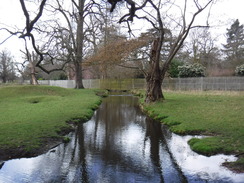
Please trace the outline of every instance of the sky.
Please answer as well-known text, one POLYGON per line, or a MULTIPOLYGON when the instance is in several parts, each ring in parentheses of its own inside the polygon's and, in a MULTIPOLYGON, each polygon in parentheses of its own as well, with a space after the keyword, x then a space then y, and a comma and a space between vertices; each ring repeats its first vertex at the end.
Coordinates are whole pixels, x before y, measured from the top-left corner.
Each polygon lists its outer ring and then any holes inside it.
MULTIPOLYGON (((213 28, 211 29, 213 35, 219 35, 219 42, 224 45, 226 29, 230 27, 234 20, 239 19, 240 24, 244 24, 244 13, 243 9, 244 5, 244 0, 218 0, 219 2, 212 7, 210 19, 210 24, 213 28)), ((25 20, 20 4, 18 0, 1 0, 0 9, 0 28, 4 26, 11 27, 15 27, 22 28, 25 24, 25 20)), ((20 61, 22 59, 21 56, 20 49, 24 49, 23 41, 16 37, 13 37, 7 41, 3 44, 0 45, 0 51, 5 49, 10 50, 16 61, 20 61)), ((8 35, 5 31, 0 31, 0 44, 8 35)))

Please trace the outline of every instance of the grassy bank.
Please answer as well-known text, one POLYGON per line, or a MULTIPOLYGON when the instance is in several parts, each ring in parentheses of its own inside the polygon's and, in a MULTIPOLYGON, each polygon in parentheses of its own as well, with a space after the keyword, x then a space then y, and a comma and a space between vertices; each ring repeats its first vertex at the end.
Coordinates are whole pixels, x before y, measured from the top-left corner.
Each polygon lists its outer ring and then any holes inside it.
POLYGON ((61 140, 64 133, 71 130, 71 126, 66 121, 86 121, 93 115, 93 111, 100 103, 100 97, 96 96, 94 90, 82 90, 66 89, 57 87, 41 86, 9 86, 7 87, 0 87, 0 159, 5 157, 6 153, 13 157, 33 155, 56 143, 61 140))
POLYGON ((206 155, 212 155, 220 153, 240 155, 237 163, 225 164, 238 171, 244 172, 244 158, 243 160, 244 146, 244 92, 171 92, 165 92, 166 101, 158 102, 149 105, 147 104, 142 104, 146 112, 152 117, 169 126, 172 132, 183 135, 190 134, 201 134, 210 136, 210 137, 199 139, 194 138, 189 141, 191 148, 198 153, 206 155))

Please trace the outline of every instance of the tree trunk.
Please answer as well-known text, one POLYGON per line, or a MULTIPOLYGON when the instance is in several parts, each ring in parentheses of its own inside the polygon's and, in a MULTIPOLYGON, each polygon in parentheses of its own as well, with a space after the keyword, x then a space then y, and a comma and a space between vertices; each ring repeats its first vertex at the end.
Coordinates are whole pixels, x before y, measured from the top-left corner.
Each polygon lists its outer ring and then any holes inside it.
POLYGON ((31 73, 31 84, 34 85, 39 85, 39 84, 36 78, 35 73, 31 73))
POLYGON ((162 74, 159 63, 160 61, 160 52, 162 43, 160 38, 159 38, 155 40, 154 41, 152 45, 150 59, 150 64, 151 68, 149 72, 147 73, 146 80, 147 85, 145 102, 147 103, 154 102, 161 99, 165 99, 164 98, 162 91, 162 87, 161 89, 163 79, 162 74))
POLYGON ((3 83, 6 83, 7 81, 7 79, 5 75, 3 75, 2 78, 3 83))
POLYGON ((75 84, 76 82, 75 88, 78 89, 84 89, 84 87, 82 79, 82 72, 81 67, 79 63, 76 63, 75 66, 75 84))
POLYGON ((35 64, 34 63, 30 61, 30 65, 31 69, 30 67, 31 73, 30 72, 31 76, 31 84, 34 85, 39 85, 38 81, 37 81, 36 77, 35 73, 36 75, 35 64))
POLYGON ((154 72, 149 73, 147 77, 146 76, 146 81, 147 85, 145 102, 147 103, 154 102, 161 99, 165 99, 164 98, 162 91, 162 87, 161 89, 163 79, 162 78, 160 74, 160 72, 156 71, 154 72))
POLYGON ((81 64, 83 60, 83 48, 84 34, 83 30, 84 18, 84 5, 85 1, 83 0, 79 0, 79 9, 77 25, 77 41, 76 56, 76 60, 74 61, 75 71, 75 78, 76 84, 75 88, 78 89, 82 89, 84 88, 82 80, 82 69, 81 64))

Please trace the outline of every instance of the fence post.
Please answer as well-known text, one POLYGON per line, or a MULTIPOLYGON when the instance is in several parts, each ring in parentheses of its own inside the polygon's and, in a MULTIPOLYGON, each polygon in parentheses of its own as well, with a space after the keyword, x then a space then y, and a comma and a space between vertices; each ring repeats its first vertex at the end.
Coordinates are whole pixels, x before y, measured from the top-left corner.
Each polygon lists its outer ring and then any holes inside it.
POLYGON ((134 80, 136 79, 132 79, 132 89, 134 90, 135 89, 134 84, 135 83, 134 80))
MULTIPOLYGON (((240 80, 239 85, 239 91, 242 91, 242 84, 240 80)), ((238 78, 238 80, 239 80, 239 79, 238 78)))
POLYGON ((181 79, 182 78, 178 77, 179 81, 179 92, 181 89, 181 79))
POLYGON ((227 77, 225 77, 225 92, 227 89, 227 77))
POLYGON ((203 91, 203 77, 200 78, 201 86, 201 91, 203 91))

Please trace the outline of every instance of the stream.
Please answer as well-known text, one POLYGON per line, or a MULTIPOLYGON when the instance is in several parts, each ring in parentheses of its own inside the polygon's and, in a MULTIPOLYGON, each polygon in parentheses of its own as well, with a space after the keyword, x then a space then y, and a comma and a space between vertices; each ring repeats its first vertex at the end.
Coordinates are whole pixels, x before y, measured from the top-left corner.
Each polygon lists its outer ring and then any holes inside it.
POLYGON ((69 134, 71 141, 68 143, 59 145, 48 152, 42 155, 32 158, 27 158, 15 159, 4 162, 0 168, 0 183, 78 183, 82 182, 87 183, 153 183, 157 183, 161 182, 170 183, 193 182, 202 183, 208 182, 215 183, 219 182, 224 183, 234 182, 239 183, 244 182, 244 174, 235 174, 220 165, 226 161, 234 161, 236 158, 232 156, 219 155, 207 157, 194 153, 186 143, 193 136, 179 136, 168 131, 168 129, 161 124, 152 120, 142 113, 138 106, 138 98, 130 95, 111 95, 104 99, 98 110, 96 110, 91 120, 85 123, 78 125, 76 131, 69 134))

